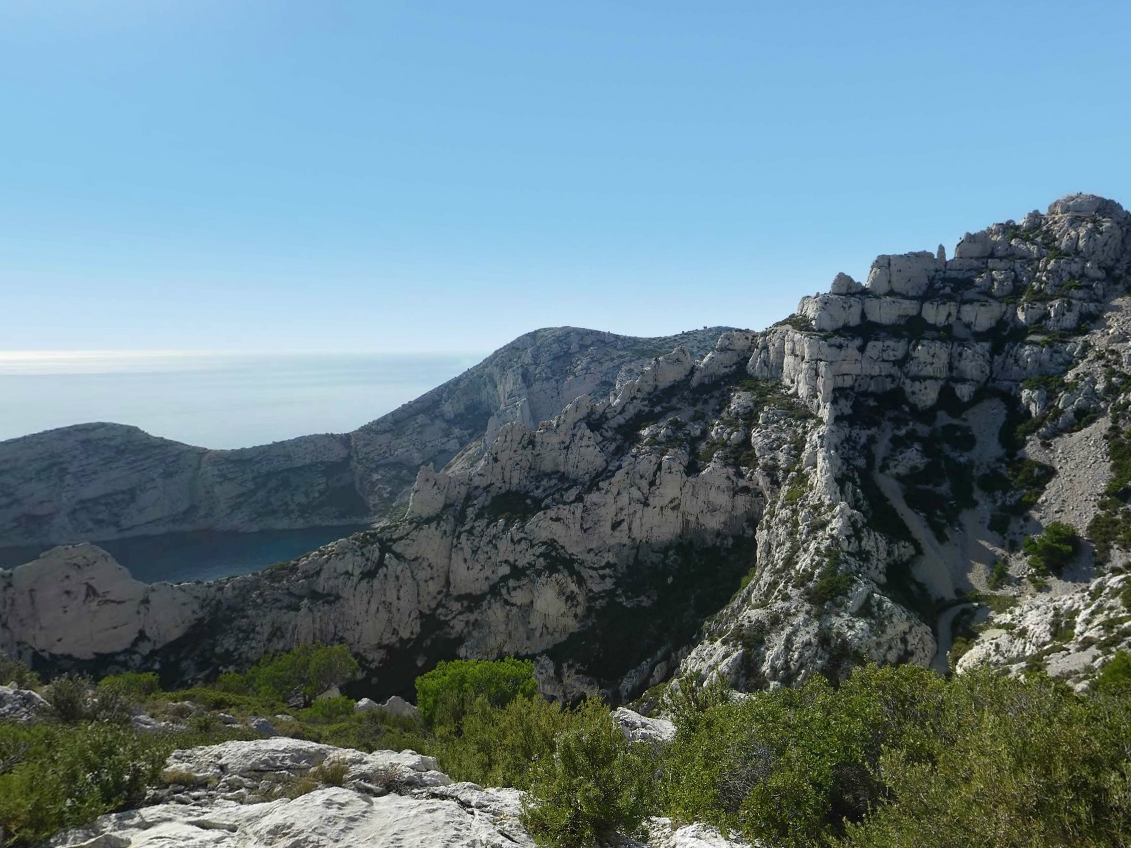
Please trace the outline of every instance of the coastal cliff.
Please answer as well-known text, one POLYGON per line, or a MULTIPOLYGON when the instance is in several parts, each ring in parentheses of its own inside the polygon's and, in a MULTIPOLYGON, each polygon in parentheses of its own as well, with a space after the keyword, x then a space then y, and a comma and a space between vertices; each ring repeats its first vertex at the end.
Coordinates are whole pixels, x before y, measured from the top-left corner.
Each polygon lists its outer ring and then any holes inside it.
POLYGON ((405 499, 420 467, 428 462, 439 468, 461 451, 477 452, 510 420, 532 427, 554 415, 578 394, 607 392, 636 374, 652 357, 681 343, 699 357, 708 351, 724 328, 706 328, 671 337, 639 338, 565 327, 539 330, 518 338, 461 375, 352 433, 315 435, 239 450, 207 450, 152 436, 134 427, 104 423, 82 424, 0 442, 0 547, 31 546, 203 530, 249 531, 356 524, 380 520, 405 499))
MULTIPOLYGON (((254 575, 142 592, 89 547, 59 550, 0 577, 0 646, 45 664, 158 669, 171 680, 208 676, 307 641, 345 642, 365 661, 368 687, 391 695, 440 658, 534 656, 543 692, 568 697, 599 689, 623 701, 677 675, 704 681, 720 675, 741 689, 797 684, 818 673, 836 679, 861 662, 1045 667, 1085 687, 1106 658, 1131 640, 1124 626, 1131 519, 1116 453, 1131 398, 1131 301, 1123 296, 1131 274, 1131 216, 1111 200, 1076 194, 1025 216, 963 237, 948 260, 945 250, 878 257, 864 285, 838 274, 828 293, 802 299, 796 314, 763 332, 726 331, 705 356, 682 340, 627 379, 581 380, 538 402, 559 405, 545 420, 529 394, 481 421, 481 437, 422 458, 403 517, 254 575), (31 606, 56 588, 61 558, 85 575, 69 607, 75 619, 103 617, 76 652, 66 626, 35 628, 31 606), (1071 562, 1049 573, 1024 544, 1058 521, 1071 525, 1077 537, 1071 562), (165 604, 178 624, 155 636, 149 623, 155 604, 165 604), (960 640, 967 656, 949 651, 960 640)), ((369 503, 393 501, 392 475, 357 486, 369 503)))

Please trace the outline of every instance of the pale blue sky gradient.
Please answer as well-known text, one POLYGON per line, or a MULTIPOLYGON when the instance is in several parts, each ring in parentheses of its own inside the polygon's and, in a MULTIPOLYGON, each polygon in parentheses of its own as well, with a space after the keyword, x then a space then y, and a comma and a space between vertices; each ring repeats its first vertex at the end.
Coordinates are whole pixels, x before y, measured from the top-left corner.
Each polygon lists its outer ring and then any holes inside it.
POLYGON ((719 323, 759 328, 792 312, 800 295, 825 288, 838 270, 862 277, 875 253, 952 247, 963 232, 1040 207, 1069 190, 1095 191, 1131 204, 1131 4, 1115 2, 642 2, 391 2, 331 0, 0 0, 0 349, 185 349, 327 351, 487 351, 539 326, 573 324, 648 336, 719 323))

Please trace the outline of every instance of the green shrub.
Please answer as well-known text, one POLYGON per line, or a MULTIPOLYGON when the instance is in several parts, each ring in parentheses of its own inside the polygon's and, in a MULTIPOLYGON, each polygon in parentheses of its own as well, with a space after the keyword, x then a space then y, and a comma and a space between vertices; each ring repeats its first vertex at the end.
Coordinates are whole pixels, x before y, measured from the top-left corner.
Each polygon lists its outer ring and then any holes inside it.
POLYGON ((227 672, 220 675, 210 686, 218 691, 231 694, 248 695, 252 694, 252 687, 250 679, 247 675, 236 672, 227 672))
POLYGON ((217 682, 222 690, 237 694, 252 693, 285 703, 296 699, 308 703, 318 695, 353 678, 360 667, 345 645, 330 646, 314 643, 299 646, 287 652, 262 659, 240 678, 231 674, 224 675, 217 682))
POLYGON ((1097 678, 1095 686, 1096 691, 1102 694, 1107 694, 1125 697, 1131 697, 1131 655, 1126 651, 1118 651, 1102 668, 1097 678))
POLYGON ((77 722, 85 719, 89 716, 91 701, 91 688, 89 678, 67 674, 57 678, 48 685, 44 693, 45 698, 50 704, 54 713, 59 720, 66 722, 77 722))
POLYGON ((1029 556, 1029 565, 1040 575, 1045 575, 1051 572, 1059 575, 1066 566, 1071 563, 1079 548, 1080 540, 1074 529, 1063 522, 1051 522, 1041 535, 1025 539, 1023 549, 1029 556))
POLYGON ((845 596, 852 585, 854 580, 853 575, 836 571, 834 567, 827 567, 822 572, 817 581, 806 590, 805 595, 806 599, 815 606, 819 608, 832 601, 845 596))
POLYGON ((1005 562, 1001 560, 995 560, 988 581, 988 585, 990 589, 997 590, 1002 588, 1007 584, 1009 576, 1008 568, 1005 562))
POLYGON ((0 685, 7 685, 14 682, 19 688, 28 689, 37 689, 41 684, 38 674, 31 670, 27 664, 17 659, 12 659, 0 654, 0 685))
POLYGON ((815 677, 799 690, 784 689, 735 703, 723 703, 708 709, 691 727, 680 720, 676 738, 664 753, 661 792, 666 814, 681 821, 707 821, 728 830, 741 829, 747 838, 774 845, 810 846, 837 835, 844 819, 859 820, 884 796, 874 771, 885 748, 897 746, 922 758, 928 745, 923 735, 939 709, 944 683, 931 672, 913 666, 856 669, 837 691, 822 677, 815 677))
POLYGON ((542 757, 534 763, 529 790, 523 801, 523 822, 540 845, 552 845, 558 848, 580 848, 610 841, 619 834, 632 835, 639 833, 648 807, 651 773, 646 750, 633 750, 606 708, 598 700, 589 700, 577 710, 578 724, 561 734, 556 742, 552 756, 542 757))
POLYGON ((157 777, 171 746, 162 741, 144 737, 113 725, 92 724, 88 725, 49 725, 23 731, 25 748, 19 762, 0 776, 0 825, 11 845, 32 845, 50 836, 62 828, 83 824, 102 813, 138 798, 157 777))
POLYGON ((280 731, 313 741, 370 752, 376 750, 398 750, 411 749, 424 754, 436 756, 441 759, 441 769, 450 774, 448 762, 442 758, 442 753, 434 736, 425 733, 419 722, 408 718, 391 716, 381 711, 367 711, 350 715, 332 723, 324 724, 313 722, 298 725, 292 730, 281 724, 276 725, 280 731))
POLYGON ((457 780, 466 780, 485 785, 501 785, 524 789, 529 787, 532 764, 553 755, 556 737, 578 724, 578 714, 537 696, 520 695, 502 708, 493 707, 483 698, 477 699, 463 717, 460 733, 447 735, 437 741, 437 756, 447 773, 457 780))
POLYGON ((1131 744, 1131 709, 1105 700, 1079 697, 1067 687, 1037 674, 1026 681, 985 672, 961 676, 947 687, 946 710, 932 729, 934 740, 929 758, 918 758, 896 748, 884 752, 877 773, 886 797, 863 821, 848 824, 844 845, 854 848, 895 848, 899 846, 993 846, 997 848, 1095 848, 1128 845, 1131 832, 1131 772, 1127 770, 1126 752, 1131 744))
POLYGON ((490 706, 501 707, 520 695, 533 696, 537 691, 532 662, 508 658, 496 661, 462 660, 442 661, 431 671, 418 677, 415 682, 418 709, 426 724, 435 727, 458 727, 464 715, 479 698, 485 699, 490 706))
POLYGON ((310 707, 299 712, 298 716, 301 720, 327 724, 337 722, 354 714, 355 710, 355 702, 351 698, 342 696, 316 700, 310 707))
POLYGON ((127 672, 108 676, 101 679, 98 684, 99 693, 117 692, 134 704, 144 703, 148 698, 160 691, 160 687, 157 674, 153 672, 142 673, 134 672, 127 672))

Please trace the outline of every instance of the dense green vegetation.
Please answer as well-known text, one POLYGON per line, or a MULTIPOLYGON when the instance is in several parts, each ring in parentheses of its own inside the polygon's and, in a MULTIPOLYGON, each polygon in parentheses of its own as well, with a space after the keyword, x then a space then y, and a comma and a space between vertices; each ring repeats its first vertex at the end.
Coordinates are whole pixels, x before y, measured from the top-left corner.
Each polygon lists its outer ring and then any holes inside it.
MULTIPOLYGON (((537 695, 530 663, 518 661, 446 663, 418 679, 422 721, 354 710, 350 698, 326 697, 276 725, 285 734, 366 750, 411 748, 435 756, 452 778, 527 789, 523 820, 540 844, 576 848, 639 832, 646 816, 669 815, 677 824, 701 821, 769 845, 892 848, 899 846, 1131 846, 1131 655, 1121 653, 1104 667, 1092 695, 1080 695, 1040 674, 1023 680, 981 672, 945 680, 920 667, 859 668, 837 688, 818 675, 802 686, 732 700, 724 687, 673 686, 666 700, 678 734, 666 747, 627 741, 602 702, 593 697, 572 708, 550 703, 537 695)), ((33 845, 59 829, 137 802, 148 787, 160 783, 161 765, 172 749, 250 735, 206 723, 200 710, 224 710, 236 715, 274 715, 295 687, 307 692, 325 685, 327 664, 311 656, 335 657, 331 678, 347 672, 349 654, 304 649, 261 662, 236 692, 230 683, 162 693, 151 675, 127 674, 104 678, 96 687, 77 677, 61 677, 40 690, 55 704, 55 716, 30 725, 0 723, 0 822, 11 845, 33 845), (125 721, 132 704, 154 715, 198 722, 186 732, 142 735, 125 721)), ((4 669, 37 686, 34 676, 10 663, 4 669)), ((335 777, 315 774, 308 789, 335 777)))
POLYGON ((537 689, 534 678, 532 662, 513 659, 506 659, 492 662, 473 660, 440 662, 435 669, 417 678, 415 684, 418 708, 424 721, 430 726, 439 725, 457 726, 465 714, 478 699, 484 699, 490 706, 501 707, 520 695, 530 697, 536 694, 537 689))
POLYGON ((266 657, 244 674, 234 672, 222 675, 217 682, 217 687, 223 691, 257 696, 286 703, 308 703, 318 695, 351 679, 360 667, 344 645, 328 646, 315 643, 301 646, 285 653, 266 657))
POLYGON ((1052 522, 1047 526, 1042 534, 1024 539, 1023 547, 1030 565, 1038 575, 1045 576, 1051 573, 1060 575, 1064 568, 1071 563, 1080 547, 1079 537, 1072 527, 1062 522, 1052 522))
POLYGON ((1114 697, 1079 697, 1062 685, 1036 676, 1025 682, 981 672, 946 682, 921 668, 903 667, 891 669, 860 669, 836 691, 819 676, 799 690, 786 690, 709 708, 693 722, 680 724, 676 740, 665 752, 659 806, 679 820, 706 820, 771 844, 798 846, 833 844, 860 846, 1123 846, 1131 841, 1131 772, 1126 763, 1131 744, 1131 716, 1127 702, 1114 697))

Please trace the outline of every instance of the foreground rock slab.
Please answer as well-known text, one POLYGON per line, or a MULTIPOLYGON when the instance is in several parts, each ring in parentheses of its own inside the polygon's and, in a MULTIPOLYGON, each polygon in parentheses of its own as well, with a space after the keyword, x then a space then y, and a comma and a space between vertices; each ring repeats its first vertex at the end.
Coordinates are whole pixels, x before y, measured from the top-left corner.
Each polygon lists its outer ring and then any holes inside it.
POLYGON ((89 827, 60 834, 50 844, 70 848, 140 848, 144 846, 239 846, 243 848, 274 846, 334 848, 352 846, 526 846, 534 844, 519 823, 522 795, 515 789, 483 789, 473 784, 451 784, 450 777, 436 770, 435 759, 411 751, 366 753, 300 740, 279 737, 174 751, 167 762, 162 778, 165 788, 152 792, 142 808, 103 816, 89 827), (342 785, 317 785, 330 779, 342 785))
MULTIPOLYGON (((411 751, 366 753, 296 739, 274 738, 178 750, 169 757, 163 776, 165 788, 152 792, 141 808, 102 816, 89 827, 63 832, 47 843, 57 848, 327 848, 435 846, 449 848, 533 848, 533 839, 521 824, 522 792, 508 788, 483 788, 470 782, 454 783, 436 768, 435 759, 411 751), (332 771, 341 785, 321 785, 295 797, 296 781, 325 779, 332 771)), ((649 844, 658 848, 738 848, 746 843, 724 839, 715 829, 698 824, 675 829, 670 820, 656 818, 649 823, 649 844)))
POLYGON ((326 787, 297 798, 247 805, 230 804, 205 810, 176 804, 168 804, 102 817, 91 833, 78 833, 55 840, 52 845, 80 848, 148 848, 154 846, 263 848, 286 845, 290 848, 351 848, 361 846, 463 846, 479 848, 532 845, 532 840, 503 834, 490 812, 464 809, 457 801, 389 795, 375 799, 341 787, 326 787))

